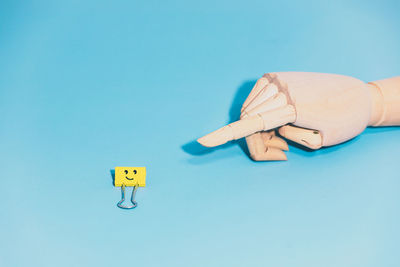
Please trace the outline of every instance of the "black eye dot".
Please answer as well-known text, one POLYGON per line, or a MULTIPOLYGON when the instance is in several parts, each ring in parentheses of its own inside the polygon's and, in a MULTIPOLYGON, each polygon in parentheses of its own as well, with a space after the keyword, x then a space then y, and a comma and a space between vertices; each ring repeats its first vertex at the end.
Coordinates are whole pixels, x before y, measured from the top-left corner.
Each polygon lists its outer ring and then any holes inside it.
POLYGON ((132 171, 135 173, 133 174, 137 174, 137 170, 132 171))
POLYGON ((123 171, 126 173, 124 174, 128 174, 128 170, 123 171))

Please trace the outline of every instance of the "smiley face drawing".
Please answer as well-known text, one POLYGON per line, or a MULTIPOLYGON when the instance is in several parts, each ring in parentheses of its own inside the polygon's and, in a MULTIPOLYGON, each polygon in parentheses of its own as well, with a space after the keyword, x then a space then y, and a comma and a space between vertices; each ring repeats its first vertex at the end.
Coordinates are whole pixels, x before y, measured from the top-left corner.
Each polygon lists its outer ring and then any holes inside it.
POLYGON ((143 187, 145 186, 146 174, 146 168, 144 167, 115 167, 115 176, 114 185, 117 186, 123 186, 121 185, 130 186, 138 186, 143 187))

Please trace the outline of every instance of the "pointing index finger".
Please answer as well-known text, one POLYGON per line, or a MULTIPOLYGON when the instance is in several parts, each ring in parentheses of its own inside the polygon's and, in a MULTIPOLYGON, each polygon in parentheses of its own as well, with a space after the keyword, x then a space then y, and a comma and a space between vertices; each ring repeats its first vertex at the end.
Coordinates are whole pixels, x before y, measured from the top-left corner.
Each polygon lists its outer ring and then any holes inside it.
POLYGON ((260 131, 272 129, 294 121, 296 117, 294 108, 290 105, 286 105, 286 106, 245 118, 232 123, 225 126, 205 136, 198 139, 197 141, 204 146, 209 147, 214 147, 225 143, 232 140, 236 140, 250 135, 260 131))

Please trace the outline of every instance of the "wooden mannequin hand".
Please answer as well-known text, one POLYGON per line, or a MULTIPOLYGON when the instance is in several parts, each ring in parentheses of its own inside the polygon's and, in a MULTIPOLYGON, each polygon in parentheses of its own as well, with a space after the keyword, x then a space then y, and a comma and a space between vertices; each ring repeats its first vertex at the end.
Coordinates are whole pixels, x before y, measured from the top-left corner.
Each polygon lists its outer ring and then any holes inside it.
POLYGON ((344 142, 360 134, 367 126, 400 125, 400 77, 374 82, 367 84, 357 79, 351 77, 333 74, 294 72, 267 73, 257 82, 244 103, 241 112, 241 119, 197 140, 203 145, 210 147, 220 145, 228 141, 246 137, 247 143, 251 157, 255 160, 287 160, 286 156, 282 150, 288 150, 286 142, 275 135, 275 128, 284 137, 311 149, 318 149, 323 146, 330 146, 344 142))

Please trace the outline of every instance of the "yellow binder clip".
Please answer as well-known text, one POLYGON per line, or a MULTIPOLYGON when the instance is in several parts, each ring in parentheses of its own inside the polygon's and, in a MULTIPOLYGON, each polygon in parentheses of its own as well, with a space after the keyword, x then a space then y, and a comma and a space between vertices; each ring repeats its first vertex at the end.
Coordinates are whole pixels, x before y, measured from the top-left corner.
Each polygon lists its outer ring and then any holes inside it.
POLYGON ((115 167, 115 176, 114 185, 117 187, 121 187, 121 200, 117 204, 118 207, 124 209, 132 209, 137 207, 137 202, 134 200, 135 198, 136 191, 138 187, 145 187, 146 177, 146 167, 115 167), (125 188, 126 186, 134 187, 132 193, 131 197, 131 201, 132 205, 125 206, 121 204, 125 201, 125 188))

